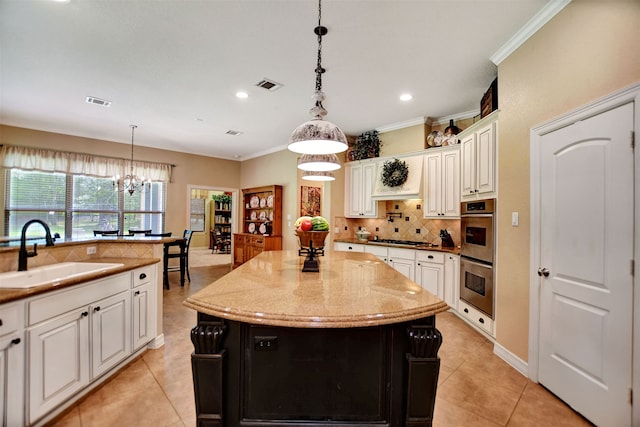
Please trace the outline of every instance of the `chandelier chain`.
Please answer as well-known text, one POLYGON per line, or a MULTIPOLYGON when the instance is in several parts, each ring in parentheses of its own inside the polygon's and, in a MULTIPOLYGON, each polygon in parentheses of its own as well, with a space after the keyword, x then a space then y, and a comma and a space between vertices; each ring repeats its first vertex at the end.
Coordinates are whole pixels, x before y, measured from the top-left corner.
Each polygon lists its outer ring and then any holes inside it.
POLYGON ((321 61, 322 41, 323 29, 321 23, 321 0, 318 0, 318 25, 315 31, 317 35, 318 41, 317 59, 316 76, 316 92, 322 92, 322 74, 325 70, 322 68, 321 61))

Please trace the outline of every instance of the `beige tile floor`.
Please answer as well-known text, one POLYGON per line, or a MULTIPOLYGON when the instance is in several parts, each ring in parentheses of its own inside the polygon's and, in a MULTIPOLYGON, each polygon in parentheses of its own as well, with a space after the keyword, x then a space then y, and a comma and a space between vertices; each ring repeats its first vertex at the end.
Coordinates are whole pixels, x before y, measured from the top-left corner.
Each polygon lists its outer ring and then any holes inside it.
MULTIPOLYGON (((165 344, 161 349, 147 351, 110 380, 77 403, 51 424, 58 427, 147 426, 195 426, 195 417, 190 360, 191 346, 189 331, 196 321, 195 312, 182 306, 181 302, 189 295, 205 286, 228 270, 228 265, 191 268, 191 283, 182 288, 178 285, 178 274, 171 274, 171 289, 164 292, 164 322, 165 344)), ((441 365, 434 420, 435 427, 469 426, 488 427, 506 426, 510 427, 531 426, 590 426, 588 422, 542 387, 530 381, 493 354, 491 343, 451 313, 442 313, 437 316, 437 325, 445 338, 440 351, 441 365)))

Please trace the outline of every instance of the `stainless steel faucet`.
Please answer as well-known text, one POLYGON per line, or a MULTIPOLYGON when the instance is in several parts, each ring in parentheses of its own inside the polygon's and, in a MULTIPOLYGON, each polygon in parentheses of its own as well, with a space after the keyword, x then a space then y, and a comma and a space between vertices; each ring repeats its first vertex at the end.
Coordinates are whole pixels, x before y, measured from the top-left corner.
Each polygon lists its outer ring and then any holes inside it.
POLYGON ((47 223, 41 220, 37 219, 33 219, 26 222, 22 228, 21 237, 21 244, 19 252, 18 271, 27 271, 27 261, 29 257, 35 257, 37 254, 37 244, 34 244, 33 251, 29 253, 26 248, 26 233, 29 226, 35 223, 39 223, 44 227, 46 235, 45 234, 46 246, 54 246, 54 242, 52 238, 50 229, 47 223))

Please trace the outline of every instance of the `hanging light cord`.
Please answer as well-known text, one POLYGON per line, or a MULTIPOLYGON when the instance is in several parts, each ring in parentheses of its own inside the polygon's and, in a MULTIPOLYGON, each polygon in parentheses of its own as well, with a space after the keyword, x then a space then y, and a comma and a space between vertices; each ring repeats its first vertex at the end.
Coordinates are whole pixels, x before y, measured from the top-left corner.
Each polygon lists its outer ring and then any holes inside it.
POLYGON ((130 125, 131 129, 132 129, 131 146, 131 158, 130 169, 130 173, 133 177, 133 172, 134 152, 134 131, 136 127, 137 129, 137 125, 130 125))

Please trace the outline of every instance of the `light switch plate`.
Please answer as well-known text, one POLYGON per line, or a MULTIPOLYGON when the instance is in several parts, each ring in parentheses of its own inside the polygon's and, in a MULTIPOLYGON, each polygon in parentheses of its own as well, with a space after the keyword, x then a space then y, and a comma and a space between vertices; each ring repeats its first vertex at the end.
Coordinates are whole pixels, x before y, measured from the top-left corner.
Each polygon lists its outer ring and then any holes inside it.
POLYGON ((512 212, 512 226, 517 227, 515 226, 519 226, 519 213, 517 212, 512 212))

